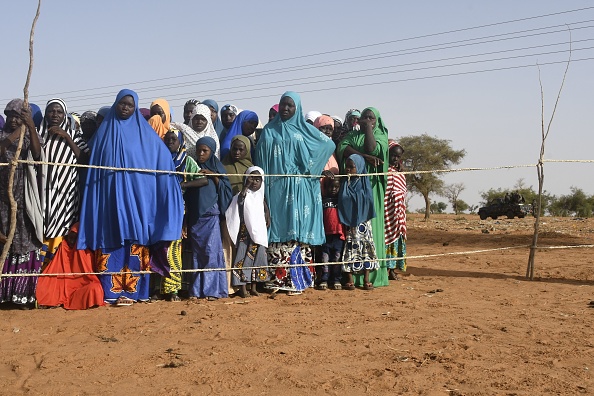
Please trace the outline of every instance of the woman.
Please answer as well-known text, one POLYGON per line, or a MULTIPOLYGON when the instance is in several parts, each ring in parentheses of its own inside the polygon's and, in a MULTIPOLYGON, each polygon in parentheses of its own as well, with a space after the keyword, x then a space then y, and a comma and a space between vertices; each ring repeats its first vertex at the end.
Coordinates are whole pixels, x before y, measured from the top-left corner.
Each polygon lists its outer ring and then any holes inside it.
MULTIPOLYGON (((374 107, 369 107, 362 112, 359 120, 360 130, 353 130, 346 135, 344 139, 339 145, 337 150, 338 162, 344 167, 346 159, 353 154, 359 154, 365 159, 367 166, 367 173, 386 173, 388 169, 388 130, 385 126, 378 111, 374 107)), ((385 252, 381 247, 385 246, 384 237, 384 217, 380 214, 384 213, 384 199, 386 188, 386 175, 369 176, 373 192, 375 210, 378 215, 371 220, 374 241, 376 247, 380 247, 377 251, 378 260, 380 264, 380 270, 370 274, 370 280, 374 286, 387 286, 389 283, 386 269, 385 252)), ((363 281, 361 275, 355 278, 356 285, 362 285, 363 281)))
MULTIPOLYGON (((91 249, 96 251, 98 272, 115 272, 115 275, 100 275, 106 301, 129 306, 134 300, 149 300, 149 276, 134 274, 135 271, 152 269, 148 246, 170 243, 180 239, 183 215, 183 203, 180 186, 176 174, 108 170, 97 168, 90 168, 87 176, 86 189, 81 209, 81 220, 79 238, 79 249, 91 249)), ((137 168, 176 171, 170 152, 143 117, 139 110, 137 94, 133 91, 125 89, 118 94, 112 107, 90 143, 92 150, 90 165, 126 168, 137 168)))
POLYGON ((211 112, 211 120, 216 132, 219 139, 224 129, 224 127, 219 116, 219 106, 217 102, 211 99, 206 99, 201 103, 208 106, 211 112))
MULTIPOLYGON (((79 206, 79 168, 71 166, 48 165, 46 178, 44 199, 45 213, 44 217, 45 221, 44 230, 45 237, 44 246, 46 262, 50 261, 63 238, 69 231, 72 225, 77 221, 79 206)), ((75 132, 75 126, 68 115, 67 106, 61 99, 52 99, 46 104, 45 115, 40 132, 45 159, 49 163, 76 164, 86 164, 88 160, 88 148, 80 130, 75 132)))
POLYGON ((163 98, 159 98, 152 102, 150 108, 150 118, 148 122, 161 139, 165 134, 170 130, 171 114, 170 107, 167 101, 163 98))
POLYGON ((236 117, 239 113, 239 109, 235 106, 231 104, 225 104, 221 109, 220 114, 221 122, 223 126, 223 130, 221 132, 219 136, 220 141, 224 140, 236 117))
POLYGON ((196 154, 196 141, 205 136, 208 136, 214 139, 216 143, 215 157, 219 158, 220 152, 218 137, 211 121, 210 110, 206 104, 197 104, 190 115, 189 125, 178 123, 172 123, 171 125, 182 132, 186 145, 187 154, 194 159, 197 159, 196 154))
POLYGON ((190 291, 191 298, 206 298, 210 300, 227 297, 229 288, 225 271, 225 264, 220 229, 220 220, 230 204, 232 197, 231 187, 226 176, 217 176, 212 174, 225 174, 225 168, 214 155, 216 144, 214 139, 210 137, 203 137, 196 142, 198 165, 205 176, 207 177, 182 184, 186 190, 185 194, 187 234, 191 241, 193 254, 193 269, 224 269, 222 270, 196 272, 190 291), (203 184, 206 179, 207 183, 203 184))
MULTIPOLYGON (((332 139, 334 128, 334 120, 330 116, 320 115, 314 122, 314 126, 323 133, 329 138, 332 139)), ((324 168, 324 176, 332 178, 339 173, 339 169, 337 161, 335 156, 333 152, 324 168)))
MULTIPOLYGON (((35 166, 19 163, 16 168, 13 181, 13 196, 18 205, 13 241, 3 268, 2 274, 36 274, 40 272, 42 261, 40 254, 43 238, 43 213, 41 209, 38 182, 35 166)), ((40 142, 29 108, 25 106, 22 99, 14 99, 9 102, 5 109, 6 121, 3 131, 0 131, 0 163, 9 163, 14 159, 20 135, 21 126, 25 124, 25 131, 20 158, 24 160, 30 159, 38 161, 42 159, 42 150, 40 142)), ((0 302, 10 302, 25 307, 34 303, 37 277, 2 277, 0 281, 0 302)), ((8 186, 10 167, 3 165, 0 169, 0 249, 3 249, 10 227, 11 207, 8 195, 8 186)))
POLYGON ((274 118, 278 113, 279 106, 278 104, 274 104, 269 110, 268 118, 268 122, 272 121, 274 118))
MULTIPOLYGON (((312 275, 308 267, 289 267, 289 274, 282 264, 297 264, 311 261, 311 245, 321 245, 326 240, 323 227, 320 185, 319 179, 312 177, 277 177, 269 176, 264 190, 271 217, 271 225, 269 231, 268 261, 277 267, 272 276, 270 287, 289 291, 292 294, 297 294, 314 283, 312 275)), ((335 148, 335 144, 313 126, 308 124, 303 116, 300 97, 296 92, 287 92, 281 97, 278 115, 265 126, 256 149, 255 164, 261 167, 267 175, 320 175, 324 167, 335 148)))
POLYGON ((259 122, 257 114, 255 112, 248 110, 244 110, 238 114, 225 136, 221 141, 221 155, 223 159, 229 152, 231 141, 237 135, 250 136, 255 132, 259 122))

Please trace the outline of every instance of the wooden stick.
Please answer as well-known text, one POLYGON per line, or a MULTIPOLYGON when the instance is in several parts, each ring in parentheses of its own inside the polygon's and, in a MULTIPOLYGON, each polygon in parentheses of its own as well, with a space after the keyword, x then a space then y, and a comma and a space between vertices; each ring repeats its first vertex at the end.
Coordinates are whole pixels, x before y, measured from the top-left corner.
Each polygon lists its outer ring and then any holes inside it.
POLYGON ((541 145, 539 159, 537 166, 536 165, 539 186, 538 189, 538 200, 535 218, 533 239, 530 251, 527 269, 526 273, 526 277, 533 281, 534 275, 534 263, 537 246, 539 230, 542 202, 542 197, 544 181, 544 165, 545 143, 550 131, 559 101, 564 85, 571 60, 572 52, 572 46, 571 29, 568 27, 570 37, 569 44, 569 56, 563 77, 552 113, 545 132, 544 115, 544 95, 541 78, 540 67, 538 67, 539 73, 539 80, 541 92, 541 145))
MULTIPOLYGON (((13 190, 14 176, 21 153, 26 127, 25 123, 23 123, 20 128, 20 133, 19 140, 15 154, 11 164, 8 185, 8 195, 11 206, 11 213, 9 233, 8 233, 6 242, 0 256, 0 279, 1 279, 6 258, 7 257, 15 234, 18 205, 14 198, 13 190)), ((41 0, 38 0, 38 7, 32 25, 30 33, 29 50, 30 57, 29 66, 26 82, 23 90, 24 94, 24 106, 28 106, 29 87, 32 71, 34 58, 33 53, 34 33, 36 24, 40 14, 41 0)), ((30 131, 32 134, 34 131, 30 131)))

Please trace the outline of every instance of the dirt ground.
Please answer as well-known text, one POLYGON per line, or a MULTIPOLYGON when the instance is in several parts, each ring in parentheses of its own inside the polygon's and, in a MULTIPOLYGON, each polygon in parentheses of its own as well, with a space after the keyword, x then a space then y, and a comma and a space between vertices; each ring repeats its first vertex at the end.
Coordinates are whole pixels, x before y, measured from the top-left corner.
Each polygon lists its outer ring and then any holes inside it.
MULTIPOLYGON (((301 296, 278 295, 274 300, 265 295, 244 300, 236 298, 206 303, 173 302, 141 303, 128 307, 91 309, 87 311, 43 310, 0 310, 0 394, 213 395, 241 394, 252 395, 384 395, 561 395, 594 394, 594 309, 588 303, 594 299, 593 249, 538 250, 534 281, 525 280, 528 248, 490 252, 408 260, 408 273, 386 287, 370 291, 307 291, 301 296)), ((426 223, 416 214, 409 216, 409 256, 530 245, 533 219, 493 220, 480 221, 477 215, 435 215, 426 223)), ((544 218, 539 246, 594 244, 594 219, 544 218)))

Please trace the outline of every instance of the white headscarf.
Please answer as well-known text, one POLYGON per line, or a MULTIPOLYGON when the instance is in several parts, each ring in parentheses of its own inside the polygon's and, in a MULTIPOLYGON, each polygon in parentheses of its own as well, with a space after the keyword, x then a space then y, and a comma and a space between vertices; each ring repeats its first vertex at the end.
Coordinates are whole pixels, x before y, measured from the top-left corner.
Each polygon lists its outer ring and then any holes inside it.
POLYGON ((312 123, 316 121, 315 120, 323 114, 318 111, 308 111, 305 116, 306 120, 310 120, 312 123))
MULTIPOLYGON (((250 174, 255 171, 259 172, 262 177, 262 184, 259 190, 255 191, 247 189, 243 209, 243 218, 247 230, 253 242, 268 248, 268 231, 266 225, 264 206, 264 173, 263 169, 257 166, 252 166, 245 171, 244 184, 250 174)), ((225 214, 226 222, 229 234, 237 247, 238 237, 241 222, 238 201, 239 193, 233 197, 232 201, 225 214)))

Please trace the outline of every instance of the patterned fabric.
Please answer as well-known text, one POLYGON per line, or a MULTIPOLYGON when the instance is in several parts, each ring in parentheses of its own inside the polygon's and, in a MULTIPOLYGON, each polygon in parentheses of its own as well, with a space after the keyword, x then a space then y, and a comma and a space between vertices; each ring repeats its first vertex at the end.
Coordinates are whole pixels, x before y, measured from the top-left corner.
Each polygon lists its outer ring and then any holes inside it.
POLYGON ((232 286, 240 286, 247 283, 258 282, 265 282, 269 280, 269 273, 266 268, 252 269, 252 267, 268 266, 266 248, 257 244, 252 241, 243 221, 239 231, 237 251, 232 273, 232 286))
POLYGON ((272 243, 267 250, 268 262, 270 266, 270 271, 271 281, 266 284, 267 289, 282 290, 293 292, 302 291, 312 286, 314 281, 314 272, 313 267, 303 266, 295 267, 290 264, 308 264, 313 262, 312 248, 306 244, 301 244, 295 241, 280 243, 272 243))
POLYGON ((385 241, 386 245, 392 244, 402 235, 406 240, 406 206, 405 201, 407 192, 406 179, 405 175, 397 171, 394 166, 389 166, 388 173, 386 191, 384 198, 385 212, 384 211, 385 233, 385 241))
MULTIPOLYGON (((178 271, 182 269, 182 245, 181 240, 172 241, 167 249, 167 260, 170 270, 174 271, 178 271)), ((161 288, 161 294, 175 294, 181 289, 182 283, 182 273, 176 272, 170 272, 169 277, 162 277, 161 288)))
POLYGON ((98 276, 101 282, 104 293, 104 300, 110 303, 114 303, 121 296, 129 298, 136 301, 148 301, 149 297, 149 292, 150 274, 136 274, 130 273, 136 271, 147 271, 151 269, 151 260, 149 250, 147 246, 126 243, 125 246, 114 249, 99 249, 95 250, 95 255, 97 272, 114 272, 114 275, 107 274, 98 276))
MULTIPOLYGON (((2 277, 0 281, 0 303, 7 302, 11 302, 17 304, 26 304, 35 302, 35 294, 38 277, 34 276, 29 276, 25 277, 2 277)), ((3 274, 40 274, 42 263, 39 251, 32 251, 32 252, 20 255, 9 255, 4 263, 3 274)))
MULTIPOLYGON (((51 238, 66 235, 71 226, 75 223, 79 208, 78 173, 78 168, 69 166, 62 166, 48 165, 45 193, 45 238, 51 238)), ((44 119, 40 133, 42 139, 41 143, 45 154, 46 161, 54 163, 71 164, 77 164, 77 158, 65 139, 56 135, 50 135, 47 119, 44 119)), ((80 130, 75 132, 75 128, 71 124, 66 105, 61 99, 52 99, 47 102, 46 108, 53 104, 59 104, 64 112, 64 119, 59 127, 67 133, 81 151, 88 152, 89 150, 80 130)))
POLYGON ((397 259, 387 261, 387 268, 392 269, 397 269, 405 273, 407 268, 406 259, 406 240, 404 235, 400 235, 393 243, 386 245, 386 259, 397 259))
POLYGON ((63 235, 58 237, 52 238, 44 240, 40 253, 44 263, 44 266, 48 265, 53 258, 59 246, 64 239, 63 235))
POLYGON ((353 263, 347 264, 343 264, 343 272, 360 272, 366 270, 374 271, 380 268, 377 258, 376 250, 372 232, 372 227, 370 221, 362 222, 358 227, 348 227, 343 252, 343 261, 353 261, 353 263))
POLYGON ((197 160, 196 153, 196 143, 201 137, 208 136, 214 139, 216 143, 215 157, 220 158, 220 147, 219 138, 215 129, 212 123, 210 110, 208 106, 204 104, 197 104, 190 116, 189 125, 174 123, 172 125, 180 130, 183 134, 186 141, 186 146, 188 155, 197 160), (197 115, 201 115, 207 119, 207 127, 201 132, 196 132, 192 127, 192 119, 197 115))

